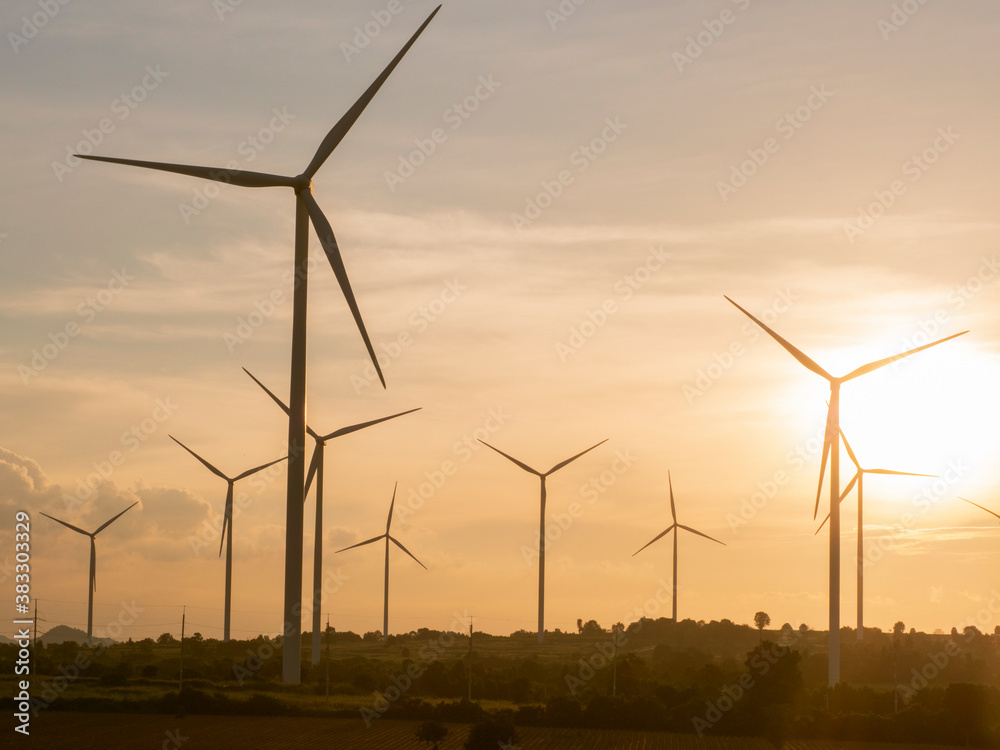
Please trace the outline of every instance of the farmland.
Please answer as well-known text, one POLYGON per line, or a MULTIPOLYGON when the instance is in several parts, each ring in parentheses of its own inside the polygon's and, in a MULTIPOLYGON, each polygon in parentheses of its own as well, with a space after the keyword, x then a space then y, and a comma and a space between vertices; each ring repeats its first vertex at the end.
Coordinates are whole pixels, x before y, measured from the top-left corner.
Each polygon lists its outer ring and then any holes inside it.
MULTIPOLYGON (((384 720, 375 722, 368 729, 361 720, 311 718, 190 716, 183 718, 164 716, 51 712, 32 721, 31 746, 60 750, 99 748, 103 750, 133 750, 143 748, 180 747, 186 750, 214 749, 226 747, 260 748, 264 750, 306 750, 334 748, 338 750, 368 750, 385 748, 394 750, 427 749, 429 744, 415 741, 417 722, 384 720)), ((767 750, 773 746, 763 740, 732 738, 698 738, 692 735, 616 730, 569 729, 526 727, 518 729, 520 738, 515 747, 528 750, 684 750, 697 748, 707 750, 767 750)), ((887 744, 813 741, 808 742, 790 741, 785 744, 786 750, 894 750, 900 746, 887 744)), ((468 725, 448 724, 449 736, 439 744, 441 750, 460 750, 468 734, 468 725)), ((942 746, 925 745, 922 750, 945 750, 942 746)))

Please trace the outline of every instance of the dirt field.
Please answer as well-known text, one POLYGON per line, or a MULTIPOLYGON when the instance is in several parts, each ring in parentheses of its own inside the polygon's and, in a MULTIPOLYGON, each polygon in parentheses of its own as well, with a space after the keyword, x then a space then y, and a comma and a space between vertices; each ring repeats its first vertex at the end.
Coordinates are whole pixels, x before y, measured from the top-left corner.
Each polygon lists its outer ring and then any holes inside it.
MULTIPOLYGON (((30 741, 9 730, 0 741, 1 748, 45 748, 49 750, 202 750, 227 750, 231 748, 260 748, 264 750, 425 750, 430 746, 413 739, 419 722, 378 720, 368 729, 361 720, 263 717, 189 716, 181 720, 170 716, 58 712, 45 712, 32 721, 30 741)), ((762 741, 746 739, 700 739, 695 736, 645 732, 538 728, 530 727, 518 729, 521 738, 516 747, 526 750, 684 750, 696 748, 711 750, 769 750, 770 745, 762 741)), ((903 746, 871 743, 789 742, 785 750, 904 750, 903 746)), ((461 750, 470 728, 465 725, 449 725, 450 736, 440 744, 441 750, 461 750)), ((946 750, 937 746, 922 746, 920 750, 946 750)))

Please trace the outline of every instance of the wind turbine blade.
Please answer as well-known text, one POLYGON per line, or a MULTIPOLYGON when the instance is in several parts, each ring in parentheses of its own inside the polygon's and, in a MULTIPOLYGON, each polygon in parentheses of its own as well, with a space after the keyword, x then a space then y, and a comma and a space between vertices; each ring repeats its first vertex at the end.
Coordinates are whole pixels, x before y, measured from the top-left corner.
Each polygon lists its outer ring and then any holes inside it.
POLYGON ((220 538, 220 545, 219 556, 221 557, 228 527, 230 535, 231 533, 231 519, 234 488, 234 482, 229 482, 227 490, 227 495, 224 510, 224 519, 222 531, 220 538))
POLYGON ((45 516, 56 522, 61 524, 70 529, 82 534, 86 536, 91 536, 91 534, 75 526, 51 516, 43 512, 42 511, 41 515, 45 516))
POLYGON ((959 499, 977 507, 998 518, 1000 518, 1000 514, 997 513, 985 507, 971 501, 967 500, 964 498, 959 497, 959 499))
POLYGON ((181 442, 172 436, 169 436, 170 438, 196 458, 211 471, 216 475, 229 482, 229 478, 219 470, 181 442))
POLYGON ((321 451, 320 445, 317 442, 310 464, 305 484, 303 499, 305 500, 305 497, 308 493, 312 482, 319 467, 321 451))
POLYGON ((235 477, 233 481, 237 481, 260 471, 282 461, 286 460, 289 457, 285 456, 280 458, 246 471, 235 477))
POLYGON ((95 536, 91 536, 90 541, 91 549, 90 580, 92 591, 96 593, 96 541, 95 536))
MULTIPOLYGON (((863 470, 858 470, 852 478, 847 486, 841 494, 839 500, 840 503, 848 496, 850 492, 863 474, 863 470)), ((826 517, 829 518, 829 515, 826 517)))
POLYGON ((850 445, 842 428, 839 429, 841 438, 843 441, 848 454, 852 462, 858 470, 861 470, 861 467, 850 445))
POLYGON ((125 513, 133 507, 139 503, 135 502, 129 506, 125 509, 114 516, 99 527, 93 532, 93 536, 94 536, 107 527, 125 513))
POLYGON ((575 455, 555 465, 544 475, 547 476, 564 467, 568 464, 599 446, 609 439, 604 439, 598 443, 575 455))
POLYGON ((506 458, 521 468, 528 472, 542 478, 543 474, 534 469, 491 445, 479 439, 480 442, 506 458))
POLYGON ((386 536, 388 536, 391 524, 393 512, 395 498, 398 482, 394 483, 394 488, 391 502, 389 512, 387 517, 386 532, 386 536))
POLYGON ((138 167, 196 177, 250 188, 271 187, 296 187, 295 178, 243 170, 145 161, 88 155, 74 155, 79 158, 138 167))
POLYGON ((305 203, 312 222, 353 316, 383 387, 385 389, 385 380, 359 310, 332 228, 312 194, 311 190, 303 190, 298 194, 305 203))
POLYGON ((634 556, 636 555, 647 547, 654 543, 667 534, 677 526, 677 524, 673 524, 655 537, 649 542, 638 550, 632 555, 634 556))
POLYGON ((345 136, 409 49, 440 9, 440 4, 429 16, 371 85, 333 127, 322 141, 310 163, 303 174, 311 180, 326 160, 345 136))
POLYGON ((725 543, 724 543, 717 539, 687 526, 678 524, 678 528, 680 528, 701 536, 705 538, 716 542, 726 547, 725 543))
POLYGON ((814 536, 819 534, 819 533, 830 518, 830 514, 828 513, 823 520, 817 529, 814 533, 814 536))
POLYGON ((754 316, 727 296, 725 298, 752 320, 766 332, 783 347, 804 366, 808 369, 830 381, 836 380, 829 373, 809 357, 754 316))
MULTIPOLYGON (((270 390, 246 368, 244 366, 243 371, 257 384, 284 412, 287 416, 289 413, 289 408, 281 399, 270 390)), ((306 424, 306 431, 313 437, 318 440, 319 436, 306 424)))
POLYGON ((422 407, 419 407, 377 419, 341 428, 321 438, 323 441, 328 440, 355 432, 366 428, 422 409, 422 407))
POLYGON ((672 489, 672 481, 669 470, 668 473, 668 477, 669 491, 670 503, 671 507, 672 519, 675 525, 677 524, 676 511, 674 497, 672 489))
POLYGON ((833 435, 832 425, 833 419, 833 410, 829 407, 826 425, 824 432, 824 443, 822 451, 821 464, 821 469, 818 482, 818 486, 816 500, 814 508, 814 520, 816 519, 823 488, 823 483, 827 462, 832 449, 833 435))
POLYGON ((372 538, 364 541, 336 551, 338 553, 359 547, 378 541, 385 538, 385 534, 372 538))
POLYGON ((884 475, 910 476, 923 477, 934 477, 938 475, 931 475, 883 469, 871 469, 866 471, 866 473, 884 475))
POLYGON ((426 566, 421 562, 404 546, 400 542, 394 538, 388 535, 388 539, 393 542, 397 546, 419 564, 426 570, 426 566))
POLYGON ((841 378, 842 383, 852 379, 871 372, 898 360, 909 356, 957 337, 969 332, 967 330, 959 333, 949 336, 905 352, 870 363, 862 366, 841 378))

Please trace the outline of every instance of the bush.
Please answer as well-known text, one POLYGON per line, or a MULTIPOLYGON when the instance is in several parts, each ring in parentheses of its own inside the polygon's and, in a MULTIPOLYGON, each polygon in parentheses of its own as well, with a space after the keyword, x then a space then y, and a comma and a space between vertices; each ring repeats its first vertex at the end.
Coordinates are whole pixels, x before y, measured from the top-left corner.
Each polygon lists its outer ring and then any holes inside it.
POLYGON ((513 723, 505 719, 488 719, 474 725, 464 746, 465 750, 494 750, 514 744, 518 739, 513 723))

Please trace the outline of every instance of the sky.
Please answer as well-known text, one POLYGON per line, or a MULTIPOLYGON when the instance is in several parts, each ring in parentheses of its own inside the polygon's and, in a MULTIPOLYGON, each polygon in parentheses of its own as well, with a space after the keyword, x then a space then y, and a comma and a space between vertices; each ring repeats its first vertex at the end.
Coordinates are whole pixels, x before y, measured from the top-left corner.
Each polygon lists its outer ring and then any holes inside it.
MULTIPOLYGON (((1000 510, 1000 394, 996 188, 1000 10, 994 2, 653 0, 477 3, 448 1, 314 180, 316 197, 332 224, 389 387, 379 386, 340 290, 313 234, 310 283, 308 421, 319 433, 421 406, 421 411, 331 442, 327 452, 324 614, 338 631, 382 628, 382 547, 333 552, 381 533, 397 482, 393 533, 427 568, 392 550, 389 632, 448 627, 471 615, 477 630, 505 634, 537 626, 538 480, 478 443, 480 438, 541 471, 603 440, 607 441, 548 479, 545 627, 575 630, 577 618, 611 624, 670 614, 671 537, 632 555, 671 523, 668 476, 681 522, 726 544, 681 533, 678 617, 748 623, 762 609, 778 624, 827 628, 829 538, 812 517, 828 388, 723 298, 728 295, 835 374, 953 333, 969 334, 843 386, 842 426, 863 466, 938 475, 865 479, 865 624, 933 631, 974 622, 992 633, 1000 549, 997 519, 957 498, 1000 510)), ((81 153, 299 174, 324 136, 435 6, 422 0, 144 3, 10 2, 1 11, 4 168, 0 174, 0 559, 5 589, 13 599, 16 512, 30 514, 31 591, 43 624, 86 627, 88 542, 40 514, 44 512, 90 531, 136 501, 138 505, 97 536, 96 634, 135 611, 121 638, 178 634, 184 606, 189 630, 222 637, 224 562, 218 555, 225 484, 168 438, 172 435, 231 476, 285 455, 284 416, 241 368, 288 397, 294 200, 289 189, 248 189, 72 158, 81 153)), ((233 534, 233 636, 248 637, 282 628, 285 469, 280 465, 238 484, 233 534)), ((843 501, 841 623, 854 626, 857 510, 855 495, 843 501)), ((313 499, 306 501, 305 586, 312 580, 313 499)), ((854 473, 844 452, 841 485, 854 473)))

